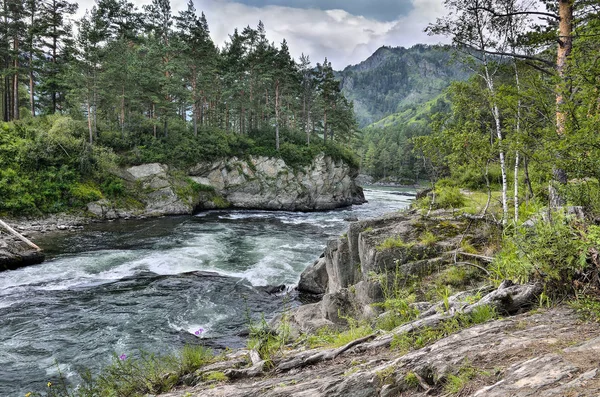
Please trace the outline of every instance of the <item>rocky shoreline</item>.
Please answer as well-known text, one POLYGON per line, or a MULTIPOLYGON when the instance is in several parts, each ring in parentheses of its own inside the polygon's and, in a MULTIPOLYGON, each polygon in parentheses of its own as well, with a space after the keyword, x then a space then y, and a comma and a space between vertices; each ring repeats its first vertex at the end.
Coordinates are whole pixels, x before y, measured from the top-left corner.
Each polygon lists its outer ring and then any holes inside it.
MULTIPOLYGON (((114 174, 121 180, 130 197, 126 200, 112 200, 104 199, 89 203, 79 214, 54 214, 32 219, 25 218, 7 219, 7 223, 24 236, 31 237, 45 233, 79 230, 92 223, 123 219, 139 219, 164 216, 189 215, 203 210, 220 209, 248 209, 298 211, 324 211, 366 202, 362 189, 354 181, 359 172, 344 162, 322 154, 315 158, 311 164, 298 168, 289 167, 283 160, 265 157, 234 158, 208 163, 199 163, 185 171, 177 170, 164 164, 154 163, 114 170, 114 174)), ((43 254, 34 252, 8 236, 0 233, 0 270, 40 263, 44 260, 43 254)))
POLYGON ((600 348, 600 325, 581 323, 573 309, 561 307, 528 311, 539 306, 540 284, 516 285, 506 281, 496 288, 490 286, 477 268, 477 252, 483 254, 492 236, 485 221, 461 218, 441 209, 426 217, 414 209, 381 217, 351 223, 346 234, 329 241, 322 256, 302 274, 297 290, 321 299, 314 303, 302 305, 275 319, 270 325, 272 334, 285 329, 292 339, 286 347, 267 360, 252 350, 242 350, 224 356, 223 360, 198 370, 186 378, 186 386, 161 396, 165 397, 256 396, 338 397, 451 396, 572 396, 593 397, 600 393, 600 377, 596 353, 600 348), (419 279, 415 302, 410 305, 416 316, 387 331, 378 329, 338 347, 311 348, 302 343, 321 329, 345 330, 349 325, 349 318, 367 323, 377 322, 394 311, 374 304, 389 296, 391 283, 407 288, 419 279), (462 283, 457 293, 439 300, 425 299, 439 279, 462 283), (499 319, 492 317, 468 322, 464 318, 476 318, 481 310, 506 316, 499 319), (472 265, 459 277, 450 278, 466 259, 472 265), (413 342, 412 348, 398 348, 398 342, 425 338, 425 342, 413 342), (215 372, 223 375, 220 381, 208 381, 215 372))

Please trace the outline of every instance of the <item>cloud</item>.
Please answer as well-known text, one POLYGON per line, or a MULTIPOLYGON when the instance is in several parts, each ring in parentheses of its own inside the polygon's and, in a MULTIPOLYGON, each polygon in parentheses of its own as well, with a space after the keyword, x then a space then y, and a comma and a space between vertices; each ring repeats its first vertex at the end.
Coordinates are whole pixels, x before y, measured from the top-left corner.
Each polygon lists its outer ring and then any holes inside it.
POLYGON ((261 8, 269 6, 282 6, 290 8, 328 10, 343 10, 353 15, 362 16, 385 22, 390 22, 395 20, 401 15, 406 15, 411 9, 413 5, 411 0, 308 0, 236 0, 242 4, 261 8))
MULTIPOLYGON (((420 43, 438 43, 440 38, 427 37, 423 30, 427 25, 443 14, 442 0, 346 1, 345 9, 327 9, 322 5, 318 8, 298 5, 316 3, 317 0, 295 0, 285 1, 285 6, 270 3, 284 3, 284 0, 244 0, 247 4, 230 0, 194 0, 195 8, 206 13, 213 39, 217 45, 223 45, 235 28, 242 29, 246 26, 256 27, 260 19, 265 24, 268 39, 278 44, 285 38, 288 42, 291 53, 297 60, 302 53, 309 55, 313 63, 322 62, 326 56, 335 69, 342 69, 348 65, 358 63, 370 56, 376 49, 383 45, 408 47, 420 43), (388 14, 392 15, 397 12, 405 13, 392 20, 385 20, 358 14, 360 7, 367 8, 370 3, 373 9, 384 10, 383 4, 394 3, 388 14)), ((175 13, 185 8, 188 0, 172 0, 172 7, 175 13)), ((80 14, 93 5, 93 0, 80 0, 80 14)), ((337 0, 318 0, 320 5, 338 4, 337 0)), ((139 6, 148 4, 151 0, 133 0, 139 6)))

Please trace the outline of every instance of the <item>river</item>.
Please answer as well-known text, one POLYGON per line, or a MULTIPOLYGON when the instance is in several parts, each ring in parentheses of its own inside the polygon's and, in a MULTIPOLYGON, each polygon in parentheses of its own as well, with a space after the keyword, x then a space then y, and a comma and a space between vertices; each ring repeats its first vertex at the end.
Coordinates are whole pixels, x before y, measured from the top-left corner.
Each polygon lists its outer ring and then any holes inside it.
POLYGON ((113 354, 135 356, 140 350, 161 353, 177 350, 187 343, 198 343, 193 331, 203 328, 204 343, 217 348, 225 346, 238 347, 245 342, 235 335, 245 328, 248 312, 255 318, 264 313, 267 319, 284 308, 284 297, 269 295, 260 286, 297 283, 300 273, 320 255, 328 238, 340 235, 347 227, 349 217, 368 218, 406 207, 412 198, 403 194, 407 189, 377 189, 364 191, 369 203, 333 211, 309 213, 252 211, 210 211, 191 216, 168 217, 156 219, 120 221, 91 225, 80 231, 43 236, 35 241, 47 252, 48 260, 40 265, 0 273, 0 397, 22 396, 29 391, 40 390, 48 380, 55 380, 59 371, 70 380, 85 367, 95 372, 112 361, 113 354))

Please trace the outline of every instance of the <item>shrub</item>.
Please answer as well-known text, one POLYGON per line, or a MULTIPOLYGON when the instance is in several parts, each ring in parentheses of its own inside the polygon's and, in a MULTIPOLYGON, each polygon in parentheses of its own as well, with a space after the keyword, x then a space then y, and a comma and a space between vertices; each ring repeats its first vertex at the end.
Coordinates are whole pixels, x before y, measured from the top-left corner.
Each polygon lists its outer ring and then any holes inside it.
POLYGON ((437 188, 436 186, 436 193, 435 208, 459 208, 465 206, 465 198, 464 196, 457 187, 447 187, 437 188))

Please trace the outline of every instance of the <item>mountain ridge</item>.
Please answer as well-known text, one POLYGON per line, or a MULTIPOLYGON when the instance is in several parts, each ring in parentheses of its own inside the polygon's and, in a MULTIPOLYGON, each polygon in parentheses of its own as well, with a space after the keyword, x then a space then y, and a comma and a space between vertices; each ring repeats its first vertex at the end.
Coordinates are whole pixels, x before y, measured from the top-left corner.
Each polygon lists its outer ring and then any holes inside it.
POLYGON ((380 47, 367 59, 355 65, 349 65, 341 71, 336 72, 342 91, 346 97, 354 102, 355 111, 360 127, 365 127, 373 124, 395 113, 400 112, 407 106, 418 105, 426 102, 438 96, 452 81, 463 80, 467 79, 471 74, 459 62, 453 62, 453 51, 451 47, 446 45, 432 45, 418 44, 409 48, 384 46, 380 47))

